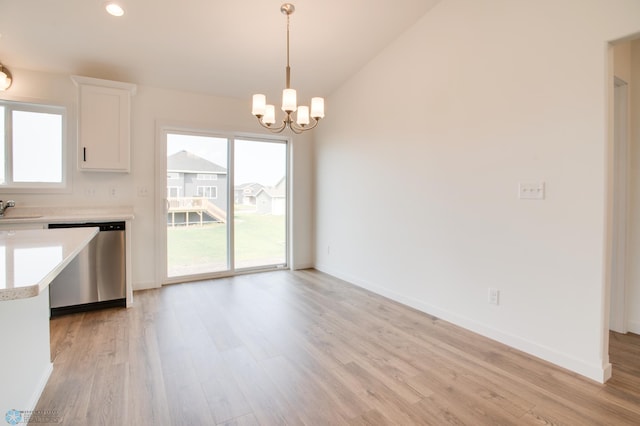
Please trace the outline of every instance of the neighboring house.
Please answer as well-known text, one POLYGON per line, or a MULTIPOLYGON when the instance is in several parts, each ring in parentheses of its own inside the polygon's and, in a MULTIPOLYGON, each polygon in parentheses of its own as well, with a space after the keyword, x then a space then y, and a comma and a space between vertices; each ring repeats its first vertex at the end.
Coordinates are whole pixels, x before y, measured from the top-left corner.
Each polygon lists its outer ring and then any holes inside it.
POLYGON ((187 151, 183 150, 167 157, 167 198, 179 198, 202 197, 206 198, 219 207, 226 210, 227 188, 227 169, 221 166, 187 151))
POLYGON ((183 150, 167 157, 167 197, 169 201, 169 220, 171 224, 180 223, 204 220, 202 213, 215 221, 225 221, 227 204, 227 169, 215 163, 187 151, 183 150), (190 216, 197 216, 195 219, 190 216))
POLYGON ((241 185, 236 186, 234 190, 234 199, 236 204, 252 205, 256 205, 256 197, 259 192, 265 187, 258 183, 246 183, 241 185))
POLYGON ((274 187, 267 187, 258 183, 248 183, 236 186, 234 192, 234 199, 236 204, 238 204, 256 207, 256 213, 261 214, 284 215, 286 210, 286 180, 284 176, 274 187))
POLYGON ((256 203, 256 212, 259 214, 284 215, 286 211, 286 180, 284 176, 274 187, 264 187, 255 195, 256 203))

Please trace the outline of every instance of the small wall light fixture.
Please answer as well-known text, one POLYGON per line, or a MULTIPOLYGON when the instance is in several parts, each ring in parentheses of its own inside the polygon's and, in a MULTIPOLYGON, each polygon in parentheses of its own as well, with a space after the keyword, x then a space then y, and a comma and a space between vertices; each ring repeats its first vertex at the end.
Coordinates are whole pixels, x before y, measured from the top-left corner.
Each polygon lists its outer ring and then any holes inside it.
POLYGON ((1 64, 0 65, 0 91, 2 91, 6 90, 10 88, 12 84, 12 76, 8 69, 1 64))

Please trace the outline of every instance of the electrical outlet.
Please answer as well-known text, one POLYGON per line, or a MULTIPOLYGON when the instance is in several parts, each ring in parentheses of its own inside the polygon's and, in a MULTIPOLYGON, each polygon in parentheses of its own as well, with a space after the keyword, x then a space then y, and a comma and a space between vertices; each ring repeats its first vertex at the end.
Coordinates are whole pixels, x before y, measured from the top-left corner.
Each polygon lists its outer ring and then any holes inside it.
POLYGON ((147 197, 149 196, 149 192, 148 187, 144 186, 139 186, 137 190, 137 193, 138 197, 147 197))
POLYGON ((327 249, 327 254, 330 255, 331 249, 330 251, 330 247, 328 244, 327 249))
POLYGON ((114 187, 110 187, 108 191, 110 197, 114 198, 117 197, 117 189, 114 187))
POLYGON ((489 288, 488 293, 488 300, 489 304, 498 305, 499 305, 499 290, 494 288, 489 288))

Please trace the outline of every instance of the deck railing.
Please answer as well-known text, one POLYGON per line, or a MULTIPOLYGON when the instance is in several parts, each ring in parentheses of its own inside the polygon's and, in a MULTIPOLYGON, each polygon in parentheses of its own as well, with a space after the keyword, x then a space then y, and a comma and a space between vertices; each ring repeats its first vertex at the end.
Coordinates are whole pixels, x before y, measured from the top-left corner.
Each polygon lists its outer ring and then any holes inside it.
POLYGON ((217 206, 208 199, 204 197, 173 197, 167 199, 167 210, 172 216, 172 225, 175 225, 175 213, 183 213, 187 214, 186 224, 188 225, 188 213, 197 213, 200 217, 200 222, 202 225, 203 219, 202 213, 206 212, 209 216, 213 217, 222 222, 226 222, 226 211, 217 206))

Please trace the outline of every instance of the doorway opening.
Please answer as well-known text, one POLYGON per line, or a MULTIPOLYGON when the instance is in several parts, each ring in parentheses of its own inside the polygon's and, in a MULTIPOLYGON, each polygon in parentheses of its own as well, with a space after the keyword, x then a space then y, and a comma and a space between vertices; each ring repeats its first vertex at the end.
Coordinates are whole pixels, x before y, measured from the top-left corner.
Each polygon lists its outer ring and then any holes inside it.
POLYGON ((609 217, 607 246, 608 256, 607 272, 609 284, 608 291, 608 304, 609 314, 603 322, 603 359, 609 367, 608 372, 610 378, 611 366, 609 360, 610 338, 618 339, 614 333, 631 333, 640 334, 639 307, 637 296, 640 285, 640 269, 632 259, 636 258, 640 250, 640 222, 637 214, 640 209, 640 176, 638 172, 636 159, 640 151, 637 129, 639 124, 635 112, 639 105, 637 85, 640 81, 640 36, 636 35, 611 44, 609 60, 610 71, 607 90, 609 94, 609 156, 608 160, 609 174, 608 186, 610 191, 608 210, 609 217))
POLYGON ((626 306, 626 283, 628 212, 629 186, 629 152, 628 123, 629 111, 628 104, 629 100, 628 83, 620 78, 614 77, 614 149, 613 168, 614 172, 613 207, 613 232, 611 278, 610 329, 620 333, 627 333, 626 306))

